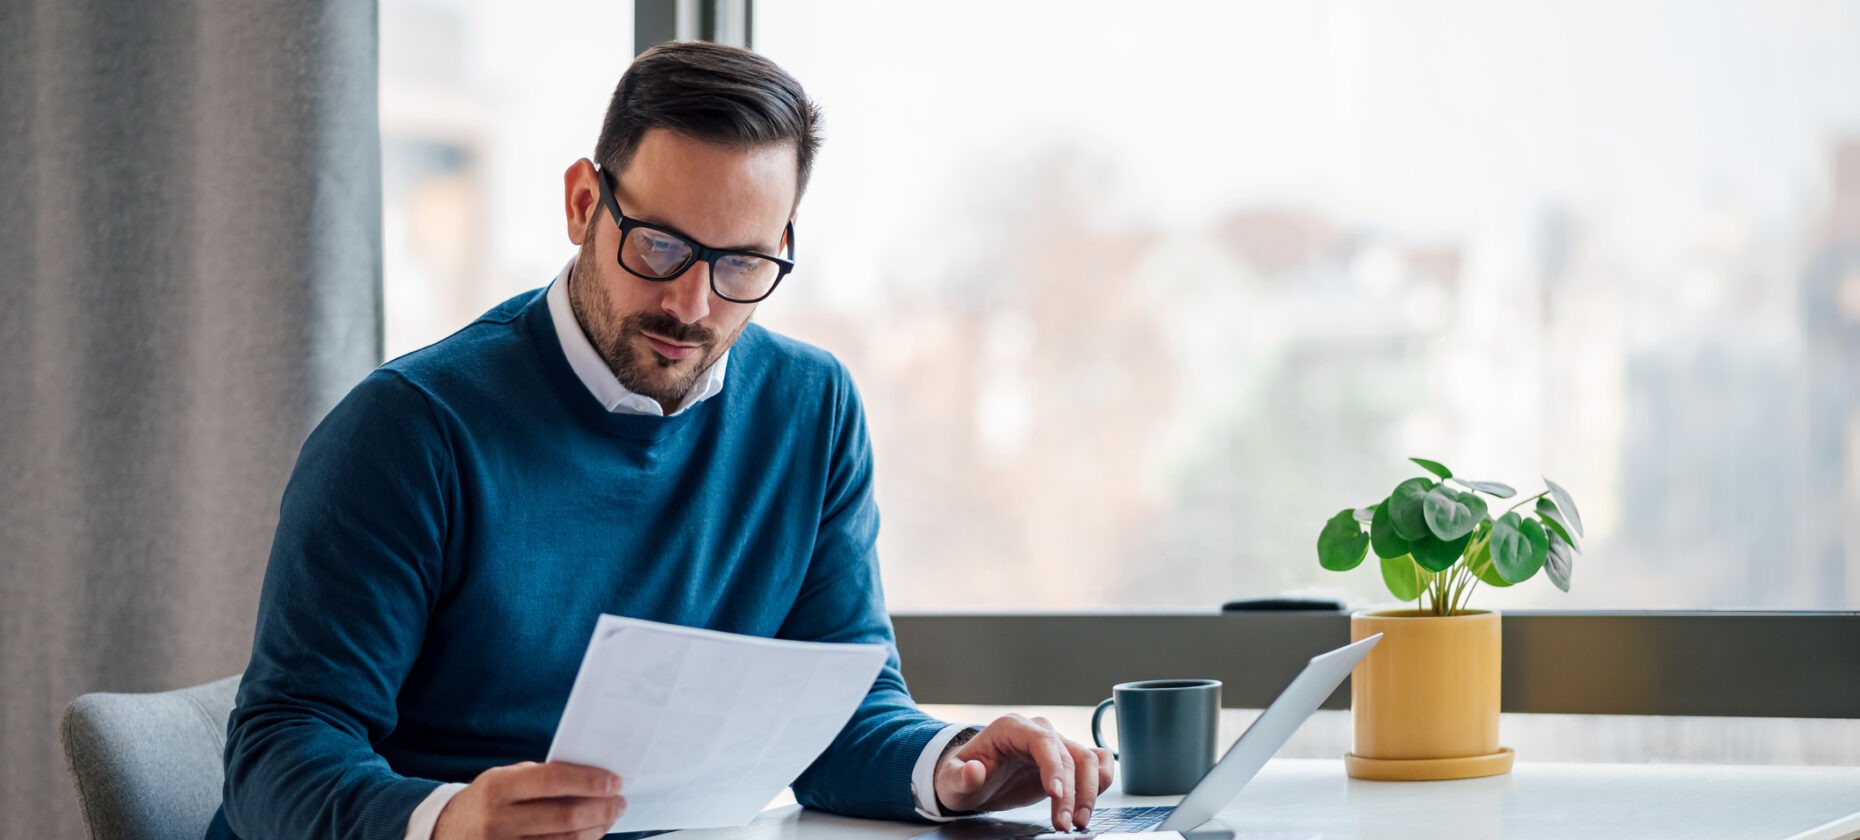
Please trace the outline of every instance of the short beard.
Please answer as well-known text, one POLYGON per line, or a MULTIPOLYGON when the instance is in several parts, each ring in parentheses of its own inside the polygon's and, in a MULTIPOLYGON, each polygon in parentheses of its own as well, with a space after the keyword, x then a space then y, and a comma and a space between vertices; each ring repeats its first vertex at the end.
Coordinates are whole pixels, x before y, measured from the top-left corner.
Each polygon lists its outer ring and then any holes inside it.
POLYGON ((685 324, 662 312, 639 312, 624 317, 616 328, 598 329, 594 325, 606 323, 594 313, 611 313, 615 308, 600 281, 593 251, 594 229, 591 223, 570 278, 569 297, 572 311, 584 334, 619 382, 628 390, 659 402, 668 415, 683 403, 699 378, 738 337, 735 333, 720 343, 714 330, 695 324, 685 324), (681 374, 672 371, 680 362, 650 352, 651 360, 643 364, 631 340, 642 332, 650 332, 675 341, 701 345, 693 364, 681 374))
POLYGON ((603 341, 596 347, 617 378, 627 389, 660 402, 669 412, 682 403, 701 375, 713 365, 719 352, 714 331, 697 325, 686 325, 663 313, 634 313, 624 318, 611 342, 603 341), (701 345, 692 364, 681 373, 675 370, 684 360, 671 360, 648 350, 649 361, 642 364, 632 340, 643 332, 649 332, 683 343, 695 343, 701 345), (655 379, 653 373, 671 373, 671 380, 655 379))

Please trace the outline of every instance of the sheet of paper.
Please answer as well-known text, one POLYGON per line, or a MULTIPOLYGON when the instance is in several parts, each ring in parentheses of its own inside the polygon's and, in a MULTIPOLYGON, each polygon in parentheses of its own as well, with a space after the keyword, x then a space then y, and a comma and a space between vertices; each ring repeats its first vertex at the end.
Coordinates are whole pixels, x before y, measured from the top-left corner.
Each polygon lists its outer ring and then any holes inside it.
POLYGON ((889 653, 884 645, 795 642, 731 634, 605 615, 598 622, 553 741, 548 759, 604 768, 621 776, 627 809, 611 828, 613 832, 736 826, 744 825, 818 757, 842 729, 869 690, 889 653))

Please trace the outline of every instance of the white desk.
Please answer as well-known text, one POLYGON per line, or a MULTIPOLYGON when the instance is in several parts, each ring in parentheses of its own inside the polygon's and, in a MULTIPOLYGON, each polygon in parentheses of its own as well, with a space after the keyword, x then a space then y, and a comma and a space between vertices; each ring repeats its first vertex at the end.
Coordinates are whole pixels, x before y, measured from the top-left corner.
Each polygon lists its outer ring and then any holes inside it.
MULTIPOLYGON (((1583 840, 1615 838, 1748 838, 1752 840, 1843 840, 1860 837, 1860 768, 1519 763, 1510 775, 1452 782, 1369 782, 1346 778, 1340 760, 1274 759, 1219 818, 1241 840, 1343 840, 1350 838, 1451 840, 1455 838, 1549 838, 1583 840)), ((678 840, 837 840, 855 838, 908 838, 926 830, 924 826, 856 820, 788 806, 766 811, 746 828, 679 832, 678 840)), ((1123 797, 1114 786, 1100 804, 1168 804, 1172 798, 1123 797)), ((1037 806, 1014 814, 1033 822, 1051 812, 1037 806)))

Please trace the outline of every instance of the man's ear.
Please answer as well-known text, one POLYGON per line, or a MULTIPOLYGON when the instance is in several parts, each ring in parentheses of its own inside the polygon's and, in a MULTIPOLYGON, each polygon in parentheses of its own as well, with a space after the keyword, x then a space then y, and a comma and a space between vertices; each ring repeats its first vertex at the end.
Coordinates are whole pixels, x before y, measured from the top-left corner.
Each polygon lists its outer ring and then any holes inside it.
POLYGON ((594 216, 600 212, 598 175, 591 160, 583 158, 573 163, 564 173, 564 189, 565 211, 568 238, 575 246, 581 246, 594 216))

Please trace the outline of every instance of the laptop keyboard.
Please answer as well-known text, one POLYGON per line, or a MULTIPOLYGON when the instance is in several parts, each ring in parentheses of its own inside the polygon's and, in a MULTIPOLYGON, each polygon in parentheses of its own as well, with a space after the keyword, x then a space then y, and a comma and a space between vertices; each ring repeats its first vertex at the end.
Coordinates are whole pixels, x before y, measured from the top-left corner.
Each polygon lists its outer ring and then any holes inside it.
POLYGON ((986 818, 948 822, 911 840, 1007 840, 1015 838, 1051 837, 1078 840, 1108 833, 1133 833, 1147 830, 1163 822, 1173 810, 1173 806, 1131 806, 1094 810, 1092 818, 1084 831, 1059 833, 1049 824, 1007 822, 986 818))
POLYGON ((1142 831, 1160 823, 1168 817, 1174 806, 1146 806, 1142 807, 1125 807, 1095 810, 1085 832, 1095 834, 1114 833, 1132 833, 1142 831))

